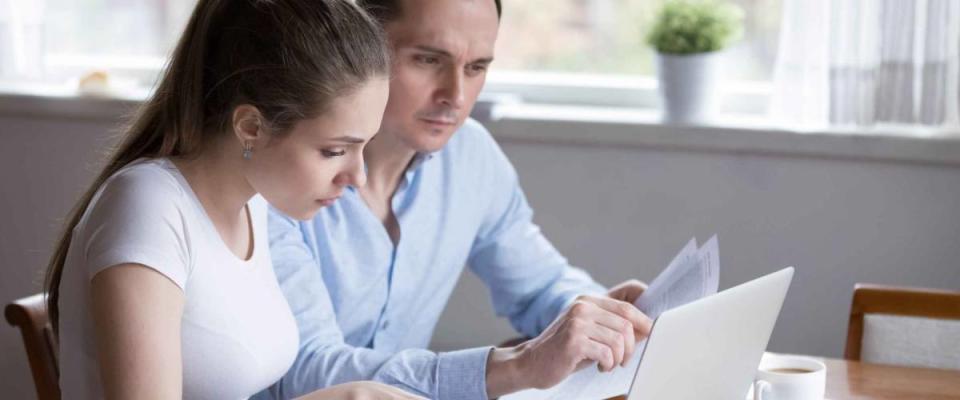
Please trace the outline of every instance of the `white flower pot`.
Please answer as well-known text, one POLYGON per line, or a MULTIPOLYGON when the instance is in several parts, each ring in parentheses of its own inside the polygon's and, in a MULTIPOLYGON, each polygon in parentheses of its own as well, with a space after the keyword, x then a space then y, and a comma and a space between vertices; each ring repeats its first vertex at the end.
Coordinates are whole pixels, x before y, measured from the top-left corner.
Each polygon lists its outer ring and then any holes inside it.
POLYGON ((707 123, 714 119, 719 101, 719 81, 721 70, 721 51, 682 55, 657 53, 657 70, 659 82, 659 92, 661 97, 664 123, 691 124, 707 123))

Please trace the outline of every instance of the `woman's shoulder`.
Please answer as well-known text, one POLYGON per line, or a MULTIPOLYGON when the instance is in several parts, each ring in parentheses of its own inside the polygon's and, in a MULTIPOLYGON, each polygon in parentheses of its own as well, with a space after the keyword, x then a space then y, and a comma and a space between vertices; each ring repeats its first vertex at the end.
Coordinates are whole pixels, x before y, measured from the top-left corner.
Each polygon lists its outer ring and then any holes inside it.
MULTIPOLYGON (((139 159, 123 167, 105 180, 93 197, 83 220, 86 220, 94 216, 104 217, 108 215, 127 217, 139 216, 139 219, 149 215, 178 214, 186 205, 187 197, 171 163, 165 159, 139 159)), ((123 219, 129 221, 129 217, 123 219)))
POLYGON ((140 159, 121 168, 104 181, 87 207, 81 220, 74 228, 74 240, 89 278, 106 268, 116 265, 131 263, 146 265, 167 276, 182 288, 192 261, 191 240, 196 237, 192 227, 198 219, 187 196, 168 160, 160 159, 140 159))
POLYGON ((102 188, 104 191, 108 189, 144 193, 150 195, 164 194, 179 196, 185 194, 176 169, 168 159, 162 158, 155 159, 139 159, 121 168, 105 181, 102 188))

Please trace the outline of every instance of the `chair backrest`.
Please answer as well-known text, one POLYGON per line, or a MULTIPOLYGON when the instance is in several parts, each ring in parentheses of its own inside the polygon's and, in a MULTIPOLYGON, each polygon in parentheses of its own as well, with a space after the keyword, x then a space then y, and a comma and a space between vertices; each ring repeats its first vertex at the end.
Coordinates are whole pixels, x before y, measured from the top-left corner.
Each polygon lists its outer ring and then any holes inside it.
POLYGON ((38 397, 41 400, 49 400, 60 399, 59 379, 57 353, 58 345, 47 314, 44 295, 38 294, 17 300, 5 307, 5 317, 11 325, 20 328, 27 354, 38 397))
POLYGON ((856 284, 854 291, 848 329, 845 358, 858 361, 909 366, 956 369, 960 369, 960 317, 960 292, 932 289, 862 284, 856 284))

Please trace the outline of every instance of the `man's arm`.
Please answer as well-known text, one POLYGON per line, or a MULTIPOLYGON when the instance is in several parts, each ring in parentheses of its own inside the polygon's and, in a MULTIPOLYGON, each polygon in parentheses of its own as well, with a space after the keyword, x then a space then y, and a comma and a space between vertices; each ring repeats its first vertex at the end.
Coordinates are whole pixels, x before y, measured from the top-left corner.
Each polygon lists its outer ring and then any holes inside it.
POLYGON ((481 126, 473 121, 478 132, 471 132, 469 147, 473 156, 480 158, 473 161, 477 175, 472 181, 479 183, 489 200, 469 255, 468 263, 470 268, 487 285, 498 316, 507 317, 516 330, 527 337, 537 336, 580 295, 604 296, 607 290, 597 283, 584 271, 572 266, 547 239, 533 220, 533 212, 520 186, 517 172, 489 133, 481 126))
POLYGON ((518 332, 529 337, 539 335, 566 308, 581 294, 604 296, 607 289, 597 283, 584 271, 571 265, 544 236, 537 225, 532 222, 532 211, 518 185, 511 188, 504 208, 498 211, 496 220, 478 236, 472 249, 469 261, 470 268, 488 287, 497 315, 507 317, 518 332))
POLYGON ((549 242, 532 220, 533 213, 522 191, 515 171, 494 141, 487 135, 477 135, 482 141, 473 148, 486 148, 489 158, 475 165, 485 166, 474 182, 481 182, 490 197, 489 206, 471 250, 469 261, 470 268, 485 282, 491 294, 497 314, 509 318, 516 330, 533 339, 515 347, 493 349, 487 367, 488 389, 491 397, 530 387, 545 388, 560 382, 574 371, 595 362, 605 371, 626 363, 632 354, 635 343, 648 334, 652 322, 627 300, 643 290, 634 282, 626 282, 608 295, 606 289, 594 282, 585 272, 570 265, 549 242))
MULTIPOLYGON (((487 365, 487 389, 491 398, 528 388, 548 388, 560 382, 573 372, 596 361, 603 372, 628 363, 637 341, 648 335, 651 325, 650 320, 628 302, 607 296, 605 289, 596 283, 584 272, 571 266, 543 236, 530 219, 531 213, 518 187, 513 191, 507 212, 503 214, 489 236, 478 237, 469 261, 471 268, 488 286, 498 315, 508 316, 516 330, 534 339, 514 347, 493 349, 487 365)), ((622 284, 617 290, 618 295, 624 292, 622 284)))
POLYGON ((337 322, 333 307, 316 261, 308 244, 315 240, 312 231, 279 212, 271 208, 269 223, 270 246, 277 278, 297 321, 300 337, 300 346, 297 358, 285 376, 267 391, 258 394, 257 398, 291 398, 340 383, 359 380, 372 380, 396 386, 430 398, 486 399, 485 366, 490 348, 475 348, 455 352, 439 353, 416 349, 390 354, 346 344, 337 322))

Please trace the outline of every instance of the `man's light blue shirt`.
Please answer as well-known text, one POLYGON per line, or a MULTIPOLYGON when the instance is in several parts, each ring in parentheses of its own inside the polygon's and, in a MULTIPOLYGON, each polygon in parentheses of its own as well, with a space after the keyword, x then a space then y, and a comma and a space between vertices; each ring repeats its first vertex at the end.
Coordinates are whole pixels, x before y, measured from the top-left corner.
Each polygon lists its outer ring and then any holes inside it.
POLYGON ((606 292, 583 271, 574 267, 548 242, 532 219, 533 213, 521 190, 515 170, 487 130, 474 120, 468 120, 439 152, 417 156, 403 176, 390 204, 400 226, 400 238, 395 248, 382 222, 371 212, 357 191, 350 187, 336 204, 324 209, 311 221, 299 222, 271 209, 269 228, 272 257, 278 279, 298 323, 301 343, 297 360, 282 380, 258 397, 292 398, 330 385, 359 380, 374 380, 397 386, 433 399, 486 399, 485 369, 490 346, 436 354, 425 349, 465 264, 487 285, 497 316, 507 317, 516 330, 526 336, 538 336, 579 294, 598 294, 606 292))

